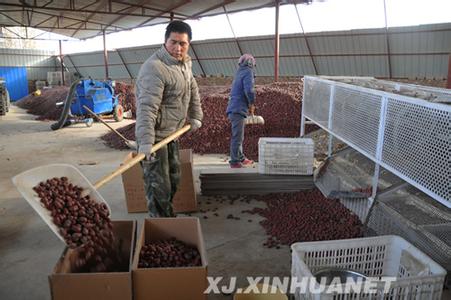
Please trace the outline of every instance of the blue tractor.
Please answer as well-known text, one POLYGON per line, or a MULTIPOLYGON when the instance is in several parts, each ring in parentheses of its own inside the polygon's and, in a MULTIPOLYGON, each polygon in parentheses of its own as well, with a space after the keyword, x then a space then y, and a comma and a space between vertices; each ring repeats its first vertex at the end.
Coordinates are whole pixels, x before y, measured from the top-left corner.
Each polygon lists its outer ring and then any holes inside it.
POLYGON ((74 82, 71 86, 65 101, 63 111, 58 122, 51 125, 52 130, 56 130, 75 123, 85 123, 91 127, 93 120, 87 117, 90 113, 83 107, 86 106, 97 115, 112 114, 116 122, 122 121, 123 117, 123 107, 119 104, 118 99, 114 94, 113 82, 109 80, 104 82, 91 79, 81 79, 74 82))

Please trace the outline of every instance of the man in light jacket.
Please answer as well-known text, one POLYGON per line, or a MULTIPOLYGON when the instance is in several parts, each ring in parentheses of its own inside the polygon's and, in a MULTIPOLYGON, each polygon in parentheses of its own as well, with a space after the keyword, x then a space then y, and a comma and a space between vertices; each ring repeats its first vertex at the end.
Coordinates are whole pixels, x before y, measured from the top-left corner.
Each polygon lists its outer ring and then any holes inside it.
POLYGON ((253 114, 255 109, 254 103, 255 101, 255 94, 254 81, 255 73, 254 69, 256 65, 254 57, 249 54, 244 54, 239 59, 238 64, 239 66, 235 74, 230 94, 228 106, 226 112, 231 123, 232 133, 230 145, 230 154, 231 158, 229 162, 231 168, 239 168, 249 166, 255 163, 251 160, 246 158, 243 152, 243 148, 245 119, 248 114, 253 114))
POLYGON ((190 123, 192 131, 201 128, 203 116, 197 84, 192 72, 192 63, 188 53, 190 42, 192 38, 192 32, 189 25, 181 21, 173 21, 166 28, 164 45, 142 64, 136 83, 136 98, 137 106, 135 135, 138 147, 138 152, 146 154, 146 159, 142 162, 146 196, 150 217, 169 217, 174 216, 172 206, 172 199, 177 189, 180 177, 180 165, 177 141, 173 141, 166 146, 156 151, 155 155, 151 155, 152 145, 160 141, 183 126, 187 119, 190 123))

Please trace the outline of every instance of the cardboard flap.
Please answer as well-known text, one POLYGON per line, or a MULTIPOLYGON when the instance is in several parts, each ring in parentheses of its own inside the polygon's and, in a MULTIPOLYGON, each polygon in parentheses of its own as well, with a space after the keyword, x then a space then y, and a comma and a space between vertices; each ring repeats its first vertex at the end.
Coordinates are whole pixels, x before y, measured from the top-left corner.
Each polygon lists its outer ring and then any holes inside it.
MULTIPOLYGON (((127 272, 131 271, 133 260, 133 256, 136 237, 136 221, 125 221, 113 221, 113 231, 116 238, 117 247, 118 247, 121 257, 126 258, 123 264, 127 263, 127 267, 121 264, 121 269, 125 270, 122 272, 127 272)), ((54 268, 53 273, 56 274, 67 274, 71 273, 74 274, 75 267, 75 263, 79 256, 79 251, 76 249, 72 249, 66 247, 54 268)))
POLYGON ((75 262, 78 258, 79 256, 79 252, 75 249, 68 248, 66 247, 62 255, 59 259, 54 269, 53 273, 71 273, 74 268, 75 262))

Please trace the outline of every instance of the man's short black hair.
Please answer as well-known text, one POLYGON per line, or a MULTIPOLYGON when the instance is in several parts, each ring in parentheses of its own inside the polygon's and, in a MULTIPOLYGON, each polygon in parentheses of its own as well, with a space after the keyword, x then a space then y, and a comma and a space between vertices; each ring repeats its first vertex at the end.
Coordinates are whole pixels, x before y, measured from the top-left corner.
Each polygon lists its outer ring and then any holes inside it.
POLYGON ((182 21, 179 21, 177 20, 175 21, 170 22, 166 28, 165 36, 165 40, 166 42, 169 37, 171 32, 182 33, 186 33, 188 36, 190 42, 192 38, 192 31, 190 25, 182 21))

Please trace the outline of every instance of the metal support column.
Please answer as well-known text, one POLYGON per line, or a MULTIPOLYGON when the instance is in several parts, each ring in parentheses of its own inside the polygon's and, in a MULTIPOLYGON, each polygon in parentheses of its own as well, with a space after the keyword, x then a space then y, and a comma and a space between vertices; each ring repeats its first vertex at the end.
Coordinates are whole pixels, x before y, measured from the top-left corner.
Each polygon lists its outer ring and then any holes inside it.
POLYGON ((448 68, 447 84, 447 88, 450 89, 451 89, 451 54, 449 55, 448 68))
MULTIPOLYGON (((306 119, 304 113, 305 106, 304 105, 304 101, 302 101, 301 108, 301 118, 300 133, 300 137, 303 137, 305 134, 305 127, 306 119)), ((305 86, 304 84, 303 91, 303 96, 305 92, 305 86)))
POLYGON ((276 82, 278 81, 279 73, 279 44, 280 40, 279 33, 279 16, 280 0, 275 0, 275 14, 276 12, 275 21, 275 43, 274 64, 274 69, 275 67, 274 74, 274 81, 276 82))
POLYGON ((319 75, 318 70, 313 56, 309 43, 303 27, 298 9, 295 2, 294 4, 297 16, 302 32, 306 45, 308 51, 312 64, 315 74, 315 75, 319 75))
POLYGON ((195 57, 198 62, 198 63, 203 75, 203 77, 206 77, 206 73, 197 54, 196 52, 193 44, 191 44, 191 49, 195 57))
MULTIPOLYGON (((329 106, 328 126, 329 131, 332 131, 332 125, 333 117, 332 119, 333 113, 334 104, 335 92, 335 85, 331 85, 330 89, 329 106)), ((333 148, 333 135, 330 133, 328 133, 329 137, 328 144, 328 148, 327 157, 330 158, 332 154, 333 148)))
POLYGON ((68 56, 65 56, 69 61, 71 63, 75 70, 79 75, 81 77, 82 75, 75 64, 74 63, 70 56, 71 55, 66 55, 68 56))
POLYGON ((380 170, 380 166, 379 162, 382 161, 382 154, 384 141, 385 127, 387 111, 388 98, 385 96, 381 96, 381 106, 379 122, 378 136, 378 140, 377 145, 375 159, 376 157, 375 168, 374 173, 372 181, 372 193, 369 199, 371 204, 376 197, 380 170))
POLYGON ((385 27, 385 34, 387 50, 387 62, 388 66, 389 78, 392 78, 392 69, 391 62, 390 47, 388 30, 388 26, 386 8, 386 1, 384 0, 384 9, 385 27))
POLYGON ((63 87, 65 84, 64 67, 63 59, 62 48, 62 42, 63 41, 59 40, 59 54, 61 67, 62 83, 63 87))
POLYGON ((240 52, 240 56, 242 56, 244 53, 241 47, 234 31, 227 11, 225 6, 223 6, 223 9, 225 13, 227 19, 231 30, 233 35, 239 51, 240 52))
POLYGON ((106 39, 105 30, 103 30, 103 44, 104 56, 105 74, 105 80, 109 79, 108 61, 108 53, 106 47, 106 39))
POLYGON ((131 73, 119 49, 116 49, 116 51, 119 57, 127 72, 129 76, 131 81, 133 81, 133 78, 131 73))

